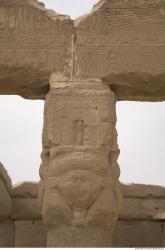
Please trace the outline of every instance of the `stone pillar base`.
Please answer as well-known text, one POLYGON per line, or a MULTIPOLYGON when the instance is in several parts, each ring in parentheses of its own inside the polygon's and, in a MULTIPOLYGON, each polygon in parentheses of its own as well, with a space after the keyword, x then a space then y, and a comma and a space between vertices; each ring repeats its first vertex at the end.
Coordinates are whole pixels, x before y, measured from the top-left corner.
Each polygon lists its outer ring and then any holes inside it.
POLYGON ((52 229, 48 230, 47 240, 48 242, 48 247, 78 247, 76 248, 83 247, 81 248, 88 247, 112 247, 112 233, 109 231, 101 229, 94 227, 88 227, 84 228, 84 227, 65 226, 61 226, 57 228, 59 229, 52 229))

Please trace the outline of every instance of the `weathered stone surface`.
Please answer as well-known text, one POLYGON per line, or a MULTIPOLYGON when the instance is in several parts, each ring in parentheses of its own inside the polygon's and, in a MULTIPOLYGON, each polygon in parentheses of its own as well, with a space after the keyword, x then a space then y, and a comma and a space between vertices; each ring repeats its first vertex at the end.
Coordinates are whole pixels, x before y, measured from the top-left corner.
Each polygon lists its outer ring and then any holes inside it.
POLYGON ((44 5, 37 0, 1 0, 0 3, 0 94, 15 94, 20 95, 26 98, 36 99, 37 98, 43 98, 49 89, 49 77, 52 72, 61 73, 66 77, 70 79, 71 72, 71 68, 72 50, 71 52, 72 42, 73 24, 70 18, 59 14, 53 11, 45 9, 44 5))
POLYGON ((165 221, 165 212, 160 213, 162 212, 159 213, 154 216, 155 221, 156 220, 163 221, 165 221))
POLYGON ((122 207, 120 211, 120 219, 136 219, 143 220, 147 219, 152 220, 163 220, 162 216, 165 210, 165 187, 149 185, 133 184, 127 185, 121 184, 121 188, 122 194, 124 199, 123 200, 122 207))
POLYGON ((9 194, 3 181, 0 178, 0 219, 7 218, 10 216, 11 212, 11 198, 9 194))
MULTIPOLYGON (((157 186, 133 184, 129 185, 122 185, 121 186, 123 197, 123 207, 122 213, 119 217, 115 231, 114 240, 115 247, 165 247, 165 227, 164 210, 165 206, 164 201, 164 188, 157 186)), ((17 199, 15 197, 15 202, 21 200, 21 207, 22 211, 17 209, 17 214, 15 225, 15 238, 16 246, 25 247, 46 247, 46 234, 40 221, 34 221, 40 219, 41 219, 41 211, 34 209, 33 214, 29 208, 29 207, 34 208, 34 203, 32 203, 30 197, 34 197, 37 192, 33 192, 33 188, 37 189, 38 184, 30 183, 26 183, 19 186, 16 193, 17 199), (17 215, 20 213, 20 217, 17 215)), ((0 247, 13 246, 13 224, 9 221, 0 221, 0 247)), ((61 226, 58 231, 48 233, 48 237, 51 237, 51 233, 56 236, 55 243, 59 246, 63 246, 67 243, 69 247, 70 242, 69 238, 72 238, 73 233, 75 235, 77 231, 72 227, 65 227, 61 226), (67 237, 63 238, 66 233, 67 237)), ((81 234, 81 238, 77 238, 72 245, 77 246, 81 243, 81 247, 85 244, 85 238, 90 242, 89 238, 92 233, 96 232, 92 238, 91 245, 98 244, 97 239, 101 233, 96 229, 88 227, 87 231, 80 229, 77 234, 81 234)), ((60 161, 58 161, 60 177, 65 169, 61 169, 60 161)), ((112 240, 110 234, 106 236, 106 232, 101 236, 106 238, 108 238, 111 243, 112 240)), ((66 159, 68 168, 72 168, 70 162, 66 159)), ((36 196, 35 200, 35 204, 39 203, 36 196)), ((93 166, 97 164, 94 161, 93 166)))
POLYGON ((10 221, 0 221, 0 247, 6 248, 7 247, 14 247, 14 226, 12 222, 10 221))
POLYGON ((116 224, 116 226, 114 236, 114 247, 162 247, 163 232, 162 229, 162 223, 145 221, 144 222, 140 221, 121 221, 116 224))
POLYGON ((115 103, 115 98, 114 94, 106 84, 99 80, 82 82, 80 81, 71 81, 59 80, 59 76, 53 74, 50 83, 50 91, 46 98, 44 127, 43 136, 43 148, 41 169, 40 202, 42 207, 43 221, 48 230, 48 247, 99 247, 112 246, 112 234, 114 226, 117 220, 120 203, 119 177, 120 171, 117 162, 119 151, 117 143, 115 103))
POLYGON ((165 100, 165 0, 136 0, 134 1, 130 0, 126 1, 120 0, 101 0, 93 9, 91 13, 75 20, 76 34, 75 72, 75 77, 83 79, 86 78, 101 78, 110 84, 111 88, 115 93, 117 100, 129 100, 156 101, 165 100))
POLYGON ((163 232, 162 243, 162 247, 165 247, 165 221, 163 224, 163 232))
MULTIPOLYGON (((165 199, 165 195, 164 187, 148 185, 134 184, 126 185, 122 184, 120 185, 121 189, 123 198, 122 206, 120 212, 119 219, 136 219, 140 220, 145 219, 163 221, 164 219, 164 211, 165 205, 164 203, 165 199)), ((23 183, 22 185, 18 185, 18 189, 13 191, 14 199, 15 204, 18 199, 18 206, 20 206, 23 212, 19 212, 19 208, 17 214, 20 213, 21 219, 24 220, 27 218, 35 219, 36 218, 41 218, 41 211, 38 207, 37 202, 38 204, 38 196, 37 192, 38 188, 38 183, 23 183), (30 207, 32 205, 31 202, 35 203, 37 207, 32 213, 30 207), (24 210, 24 206, 26 206, 26 210, 24 210), (33 212, 35 213, 33 218, 33 212), (30 213, 28 212, 30 208, 30 213)), ((72 163, 70 166, 70 159, 66 157, 67 166, 72 168, 72 163)), ((95 162, 92 163, 95 165, 95 162)), ((63 171, 62 169, 58 170, 63 171)), ((77 158, 77 162, 79 161, 77 158)), ((61 164, 59 167, 61 168, 61 164)))
POLYGON ((61 227, 57 230, 59 231, 55 230, 52 229, 48 231, 48 242, 53 242, 52 246, 53 244, 55 247, 66 248, 81 248, 86 248, 88 245, 88 248, 93 248, 93 247, 97 248, 102 247, 100 248, 108 247, 113 244, 112 243, 113 239, 112 238, 112 234, 108 231, 104 230, 100 231, 98 228, 94 227, 85 227, 87 228, 80 227, 74 228, 76 227, 60 226, 61 227))
POLYGON ((46 247, 46 231, 43 226, 41 221, 37 222, 29 221, 19 221, 15 222, 15 247, 22 247, 26 248, 37 247, 46 247))
POLYGON ((76 20, 74 25, 69 16, 64 16, 50 10, 46 10, 43 4, 36 0, 0 0, 0 94, 17 94, 27 98, 35 99, 44 98, 49 89, 49 77, 52 72, 59 74, 63 74, 67 79, 78 79, 101 78, 110 85, 116 96, 117 100, 165 101, 165 66, 164 62, 165 54, 165 27, 164 23, 165 17, 165 4, 164 0, 130 0, 126 1, 120 0, 101 0, 93 9, 91 13, 76 20))
POLYGON ((123 199, 121 211, 120 209, 120 219, 124 219, 147 220, 154 220, 158 214, 163 213, 165 210, 165 199, 152 199, 130 198, 125 198, 127 199, 123 199))
POLYGON ((36 220, 41 219, 41 211, 38 205, 38 199, 13 199, 12 202, 12 219, 17 220, 36 220))
POLYGON ((121 184, 121 189, 123 197, 128 198, 146 198, 150 199, 155 198, 155 199, 160 198, 165 199, 165 187, 152 185, 135 184, 131 184, 125 185, 126 184, 121 184))
POLYGON ((12 186, 10 177, 9 177, 7 172, 1 163, 0 164, 0 219, 8 218, 10 216, 11 212, 11 202, 12 186))
POLYGON ((8 191, 9 194, 12 194, 12 184, 11 179, 8 174, 6 170, 2 164, 1 162, 0 165, 0 178, 3 182, 5 186, 8 191))
POLYGON ((11 195, 15 198, 22 198, 26 199, 27 197, 27 199, 32 198, 37 198, 38 196, 38 182, 25 182, 18 184, 13 187, 13 195, 11 195))

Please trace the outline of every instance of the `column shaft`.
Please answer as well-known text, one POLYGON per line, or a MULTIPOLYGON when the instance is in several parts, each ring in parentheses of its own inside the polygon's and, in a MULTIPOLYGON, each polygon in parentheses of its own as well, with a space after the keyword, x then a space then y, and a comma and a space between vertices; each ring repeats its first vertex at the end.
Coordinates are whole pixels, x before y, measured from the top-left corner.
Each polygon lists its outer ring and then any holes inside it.
POLYGON ((118 216, 118 211, 120 202, 119 177, 120 172, 117 162, 119 152, 117 144, 117 134, 115 126, 116 122, 115 101, 115 96, 108 86, 100 81, 90 81, 72 82, 58 81, 52 78, 50 91, 46 97, 45 110, 45 118, 44 122, 42 163, 40 173, 41 177, 40 192, 40 202, 42 207, 43 219, 48 231, 48 247, 107 247, 112 246, 112 235, 114 226, 118 216))

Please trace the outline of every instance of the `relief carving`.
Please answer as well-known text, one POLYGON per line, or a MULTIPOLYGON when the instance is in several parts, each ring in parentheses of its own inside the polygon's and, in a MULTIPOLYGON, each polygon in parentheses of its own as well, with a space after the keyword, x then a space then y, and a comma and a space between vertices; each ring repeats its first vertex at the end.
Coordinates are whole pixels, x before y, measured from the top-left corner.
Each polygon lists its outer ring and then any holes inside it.
POLYGON ((1 7, 0 10, 0 32, 5 30, 6 24, 6 11, 4 7, 1 7))
POLYGON ((13 9, 9 10, 8 17, 8 29, 11 31, 15 31, 16 29, 17 23, 17 19, 16 10, 11 10, 13 9))
POLYGON ((99 220, 102 223, 100 225, 106 229, 110 229, 110 223, 107 219, 107 216, 111 217, 111 216, 115 215, 115 200, 113 192, 113 181, 111 177, 101 177, 87 170, 73 170, 58 177, 49 177, 47 180, 47 184, 44 203, 43 204, 43 208, 45 211, 45 223, 49 226, 56 227, 63 223, 65 224, 69 224, 73 226, 84 226, 91 225, 100 226, 99 220), (63 216, 62 222, 58 220, 63 216), (99 217, 98 221, 97 217, 99 217))
POLYGON ((86 129, 86 127, 83 120, 79 119, 73 122, 73 124, 74 141, 74 145, 78 145, 80 146, 84 145, 85 127, 86 129))
MULTIPOLYGON (((45 121, 43 137, 43 149, 41 170, 40 201, 43 213, 43 221, 48 230, 48 246, 56 246, 56 235, 60 234, 61 230, 72 232, 74 231, 77 236, 66 233, 67 240, 73 245, 73 240, 83 238, 85 240, 86 235, 90 229, 93 235, 96 230, 100 235, 108 235, 107 244, 111 244, 110 236, 113 230, 118 214, 120 203, 119 176, 120 172, 117 163, 118 153, 117 136, 115 128, 116 121, 115 108, 115 97, 113 93, 106 84, 103 84, 101 80, 95 82, 85 81, 84 86, 80 81, 73 82, 57 81, 58 78, 52 77, 50 84, 50 92, 47 96, 45 110, 45 121), (84 236, 79 233, 79 229, 83 232, 84 236)), ((95 241, 102 241, 102 236, 101 239, 95 239, 95 241)), ((89 242, 93 245, 94 243, 89 239, 89 242)))
POLYGON ((160 8, 164 3, 164 0, 117 0, 119 1, 113 0, 111 3, 112 8, 153 8, 158 6, 159 4, 160 8))
POLYGON ((5 32, 7 34, 9 32, 13 32, 13 31, 15 32, 16 31, 17 23, 17 12, 15 8, 9 9, 4 8, 6 7, 1 7, 0 10, 0 32, 5 32))

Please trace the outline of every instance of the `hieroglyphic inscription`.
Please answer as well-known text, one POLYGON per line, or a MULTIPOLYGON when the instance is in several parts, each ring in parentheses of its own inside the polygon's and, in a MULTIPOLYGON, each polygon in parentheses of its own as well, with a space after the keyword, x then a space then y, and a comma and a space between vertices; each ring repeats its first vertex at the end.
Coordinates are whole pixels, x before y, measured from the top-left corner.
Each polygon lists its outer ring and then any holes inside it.
POLYGON ((17 65, 17 67, 24 67, 33 68, 33 70, 41 69, 50 72, 62 72, 69 77, 70 73, 68 62, 71 57, 70 47, 71 45, 71 37, 73 28, 71 22, 69 18, 61 21, 57 17, 54 21, 50 13, 49 14, 43 6, 43 8, 39 7, 39 8, 32 6, 30 3, 22 2, 16 4, 12 3, 8 4, 5 1, 0 4, 0 64, 7 67, 12 67, 12 65, 17 65))
MULTIPOLYGON (((107 103, 104 108, 108 112, 103 112, 102 108, 103 104, 96 105, 98 97, 92 95, 90 101, 87 101, 86 94, 87 96, 88 92, 82 93, 73 93, 62 99, 60 93, 56 92, 56 98, 50 99, 52 103, 48 103, 49 109, 49 113, 46 118, 45 122, 45 126, 44 133, 47 140, 44 145, 49 145, 51 140, 51 144, 55 146, 81 146, 87 147, 96 146, 112 145, 113 136, 113 132, 109 133, 113 127, 116 121, 116 117, 114 117, 114 110, 108 109, 111 103, 107 103), (56 108, 53 112, 53 106, 56 106, 56 108), (74 100, 74 105, 73 102, 73 98, 74 100), (109 119, 106 118, 109 117, 109 119)), ((102 103, 106 97, 107 99, 106 93, 102 93, 102 103)))
MULTIPOLYGON (((89 145, 89 143, 93 145, 97 144, 97 113, 95 109, 86 107, 71 107, 73 106, 67 107, 63 105, 62 109, 57 109, 59 110, 53 114, 52 120, 52 122, 54 118, 54 127, 50 128, 50 133, 49 137, 52 138, 53 141, 55 145, 66 145, 85 146, 89 145)), ((58 105, 60 106, 60 102, 58 105)))
POLYGON ((159 7, 157 6, 161 7, 164 6, 165 2, 165 0, 113 0, 110 2, 111 8, 123 8, 121 9, 126 8, 150 8, 159 7))
POLYGON ((5 33, 9 32, 13 32, 16 31, 17 25, 17 20, 16 11, 15 9, 11 9, 7 10, 6 8, 2 7, 0 9, 0 32, 5 32, 5 33))
POLYGON ((161 14, 163 7, 163 1, 139 1, 140 8, 136 8, 136 1, 119 1, 103 1, 103 4, 95 8, 92 14, 78 22, 77 26, 76 45, 76 62, 78 62, 76 66, 75 75, 76 77, 87 78, 103 77, 113 73, 122 72, 129 69, 132 72, 139 70, 144 71, 144 67, 154 70, 163 69, 163 58, 165 55, 165 30, 164 19, 161 14), (162 62, 158 68, 157 60, 162 62), (153 7, 148 9, 146 6, 153 7))
POLYGON ((2 6, 0 4, 0 34, 9 34, 11 30, 12 30, 18 34, 26 35, 30 36, 31 35, 44 35, 58 34, 65 35, 68 30, 71 30, 71 26, 68 24, 70 24, 67 20, 63 22, 62 26, 59 19, 53 22, 49 16, 41 10, 40 9, 32 8, 32 6, 28 5, 21 5, 17 4, 15 7, 15 5, 7 6, 6 5, 2 6))

